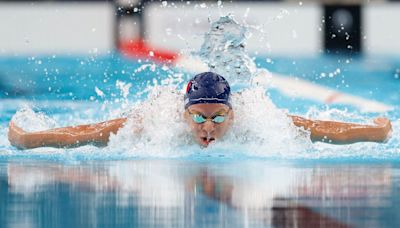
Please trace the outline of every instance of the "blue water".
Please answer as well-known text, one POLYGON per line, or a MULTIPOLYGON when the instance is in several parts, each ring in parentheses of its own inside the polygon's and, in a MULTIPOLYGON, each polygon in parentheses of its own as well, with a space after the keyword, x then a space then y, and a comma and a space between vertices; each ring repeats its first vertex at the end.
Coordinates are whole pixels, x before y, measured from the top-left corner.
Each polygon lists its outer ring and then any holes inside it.
MULTIPOLYGON (((150 84, 162 84, 164 79, 170 76, 183 86, 185 80, 191 77, 191 73, 181 72, 172 68, 125 58, 117 54, 95 58, 86 56, 45 56, 0 58, 0 227, 14 226, 31 227, 145 226, 202 227, 208 226, 235 227, 251 226, 260 227, 297 225, 301 227, 346 225, 360 227, 396 227, 400 225, 399 214, 399 167, 400 155, 398 134, 400 113, 400 80, 400 62, 390 57, 360 58, 322 56, 305 58, 257 57, 256 62, 259 67, 275 72, 290 75, 366 98, 375 100, 394 106, 395 110, 382 114, 392 119, 394 126, 394 137, 386 144, 361 143, 349 146, 329 146, 317 144, 315 152, 311 151, 309 156, 290 157, 280 156, 268 157, 246 156, 245 152, 230 148, 232 153, 195 153, 188 157, 168 158, 137 156, 119 151, 110 151, 89 146, 68 150, 47 148, 35 150, 19 151, 9 145, 7 138, 7 124, 16 111, 26 106, 50 116, 62 125, 79 124, 99 121, 115 117, 123 104, 130 104, 146 98, 146 92, 140 93, 150 84), (126 98, 116 85, 117 81, 133 84, 126 98), (341 70, 330 78, 329 73, 337 72, 341 70)), ((295 114, 306 115, 312 110, 320 114, 328 114, 340 120, 368 121, 378 113, 362 113, 352 106, 328 105, 308 100, 288 97, 273 89, 268 92, 272 100, 277 106, 295 114)))

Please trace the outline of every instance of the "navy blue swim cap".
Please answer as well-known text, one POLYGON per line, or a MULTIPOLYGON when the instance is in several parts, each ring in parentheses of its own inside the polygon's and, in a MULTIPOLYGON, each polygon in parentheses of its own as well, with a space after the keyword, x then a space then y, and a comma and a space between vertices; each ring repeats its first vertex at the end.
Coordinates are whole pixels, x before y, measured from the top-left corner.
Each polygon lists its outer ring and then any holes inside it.
POLYGON ((191 105, 202 103, 221 103, 227 105, 231 108, 231 105, 229 101, 230 91, 230 87, 228 82, 221 76, 215 73, 211 72, 205 72, 197 75, 189 81, 184 98, 185 110, 191 105))

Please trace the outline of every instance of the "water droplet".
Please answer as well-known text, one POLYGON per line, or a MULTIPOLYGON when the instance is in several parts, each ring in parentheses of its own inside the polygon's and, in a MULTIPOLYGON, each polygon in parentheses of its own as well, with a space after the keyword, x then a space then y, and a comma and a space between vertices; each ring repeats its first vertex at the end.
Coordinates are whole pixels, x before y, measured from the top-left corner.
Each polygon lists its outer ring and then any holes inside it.
POLYGON ((395 79, 399 79, 400 77, 400 68, 397 68, 395 72, 394 77, 395 79))

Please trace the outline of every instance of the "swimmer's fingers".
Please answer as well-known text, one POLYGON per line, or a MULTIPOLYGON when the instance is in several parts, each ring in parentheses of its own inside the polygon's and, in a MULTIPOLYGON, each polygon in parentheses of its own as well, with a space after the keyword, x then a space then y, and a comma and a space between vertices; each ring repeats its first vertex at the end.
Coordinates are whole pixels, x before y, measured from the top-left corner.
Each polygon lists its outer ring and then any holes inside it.
POLYGON ((385 117, 376 117, 378 118, 374 118, 373 122, 377 125, 379 126, 383 126, 390 125, 391 124, 389 119, 385 117))
POLYGON ((26 131, 25 131, 19 127, 12 121, 10 121, 8 134, 8 138, 11 144, 12 145, 20 149, 23 149, 25 144, 25 139, 26 131))
POLYGON ((14 129, 12 130, 20 134, 24 134, 27 132, 25 131, 21 128, 16 125, 13 121, 10 121, 9 125, 9 129, 14 129))
POLYGON ((378 117, 373 120, 376 125, 381 128, 387 130, 385 131, 390 132, 392 131, 392 127, 391 122, 388 118, 382 117, 378 117))
POLYGON ((374 119, 374 123, 382 130, 382 142, 387 142, 390 138, 392 134, 392 127, 391 122, 388 118, 382 117, 378 117, 374 119))

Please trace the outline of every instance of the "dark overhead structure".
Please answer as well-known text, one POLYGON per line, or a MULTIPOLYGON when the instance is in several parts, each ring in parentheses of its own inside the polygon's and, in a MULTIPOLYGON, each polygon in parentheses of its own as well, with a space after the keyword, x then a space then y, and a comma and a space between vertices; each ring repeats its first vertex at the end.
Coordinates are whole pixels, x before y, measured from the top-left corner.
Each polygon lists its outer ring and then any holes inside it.
POLYGON ((357 54, 362 52, 361 35, 362 24, 361 17, 361 13, 362 13, 360 5, 324 5, 324 17, 323 19, 325 23, 324 36, 324 48, 326 53, 331 54, 357 54))

